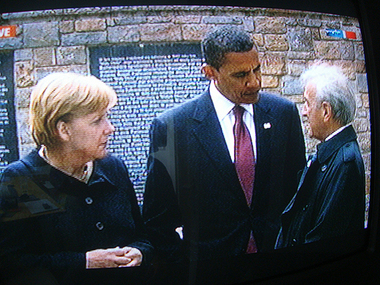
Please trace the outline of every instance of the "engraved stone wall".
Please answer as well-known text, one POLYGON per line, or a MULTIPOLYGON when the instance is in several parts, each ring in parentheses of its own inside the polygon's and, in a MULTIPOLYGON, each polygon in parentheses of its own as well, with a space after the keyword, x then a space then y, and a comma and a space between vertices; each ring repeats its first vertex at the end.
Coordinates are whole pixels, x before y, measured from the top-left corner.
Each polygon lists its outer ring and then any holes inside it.
POLYGON ((132 45, 113 47, 94 47, 90 48, 91 73, 114 88, 118 96, 118 104, 111 111, 110 118, 114 125, 116 130, 110 141, 110 151, 116 155, 123 158, 127 163, 131 178, 137 190, 143 191, 146 173, 146 160, 149 148, 149 128, 154 117, 165 110, 196 96, 202 93, 208 87, 208 82, 202 75, 200 71, 202 63, 201 49, 199 44, 158 44, 132 45))
MULTIPOLYGON (((251 33, 257 44, 262 65, 263 89, 283 96, 302 106, 302 90, 298 81, 299 75, 309 66, 319 60, 333 63, 342 67, 356 93, 358 109, 354 125, 358 133, 360 146, 364 157, 369 190, 370 160, 370 138, 369 105, 364 53, 358 20, 354 18, 306 12, 256 8, 185 6, 141 6, 142 7, 115 7, 68 9, 2 14, 0 20, 3 25, 17 25, 17 36, 13 38, 0 39, 0 51, 13 51, 15 109, 17 121, 18 152, 22 157, 34 147, 27 125, 27 117, 30 91, 39 79, 51 72, 60 71, 70 71, 86 74, 95 73, 95 69, 91 68, 91 61, 96 49, 116 47, 127 49, 133 46, 141 46, 178 43, 198 45, 208 30, 218 25, 229 24, 241 26, 251 33), (341 31, 347 31, 356 33, 356 39, 331 36, 330 29, 341 31)), ((151 54, 149 59, 140 58, 136 64, 142 68, 145 63, 147 68, 132 80, 131 67, 138 69, 133 63, 126 63, 132 55, 123 55, 123 61, 118 64, 113 64, 109 71, 116 80, 109 79, 106 71, 112 58, 105 55, 98 57, 99 71, 102 66, 102 74, 96 74, 114 87, 120 96, 119 108, 125 108, 129 115, 124 117, 120 126, 120 117, 116 116, 114 122, 118 128, 115 135, 119 147, 111 147, 112 151, 125 156, 135 183, 137 193, 142 194, 141 182, 144 178, 144 171, 141 167, 146 159, 144 152, 139 150, 147 147, 146 136, 148 120, 141 125, 134 118, 146 116, 150 118, 175 104, 195 95, 205 82, 199 72, 200 57, 196 56, 197 61, 192 67, 191 72, 196 82, 200 82, 196 89, 193 85, 183 86, 187 81, 180 78, 169 79, 170 70, 156 71, 158 83, 153 82, 151 77, 156 76, 149 70, 161 53, 151 54), (159 98, 154 97, 152 89, 165 88, 165 80, 169 80, 174 92, 159 98), (128 107, 131 103, 136 104, 142 113, 136 114, 128 107), (134 133, 125 140, 123 132, 131 132, 132 128, 134 133), (177 82, 178 90, 174 91, 173 81, 177 82), (126 97, 124 89, 129 91, 126 97), (124 69, 116 71, 116 67, 124 69)), ((307 152, 313 152, 316 141, 306 138, 307 152)), ((190 60, 188 54, 184 53, 186 63, 190 60)))
POLYGON ((0 52, 0 172, 11 161, 18 159, 18 151, 17 144, 13 143, 17 140, 16 133, 16 128, 14 107, 13 84, 13 52, 0 52))

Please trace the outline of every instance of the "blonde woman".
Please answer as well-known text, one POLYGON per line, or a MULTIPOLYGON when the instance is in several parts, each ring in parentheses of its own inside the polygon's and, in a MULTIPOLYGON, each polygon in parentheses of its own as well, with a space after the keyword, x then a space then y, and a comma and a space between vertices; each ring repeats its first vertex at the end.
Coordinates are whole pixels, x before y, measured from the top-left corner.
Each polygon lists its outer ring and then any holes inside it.
POLYGON ((108 137, 115 131, 107 116, 110 109, 116 104, 117 99, 114 90, 95 77, 69 73, 51 74, 40 80, 32 92, 30 106, 30 122, 32 135, 38 149, 18 161, 11 164, 4 171, 1 181, 8 184, 20 177, 31 180, 59 203, 63 209, 46 214, 13 222, 0 223, 5 228, 1 237, 1 249, 0 263, 7 273, 39 267, 50 271, 57 279, 70 283, 75 276, 68 273, 85 268, 126 267, 138 266, 146 262, 151 251, 151 245, 146 239, 134 190, 125 165, 122 161, 106 153, 108 137))

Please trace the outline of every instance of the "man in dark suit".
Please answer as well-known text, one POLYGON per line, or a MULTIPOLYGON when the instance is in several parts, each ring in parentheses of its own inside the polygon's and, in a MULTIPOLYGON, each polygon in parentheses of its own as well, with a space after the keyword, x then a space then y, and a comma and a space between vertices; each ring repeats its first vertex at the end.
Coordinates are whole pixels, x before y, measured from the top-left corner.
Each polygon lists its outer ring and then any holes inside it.
POLYGON ((356 106, 354 95, 348 85, 348 80, 336 66, 318 65, 305 72, 301 77, 305 87, 304 97, 305 102, 302 114, 306 117, 309 128, 309 136, 322 141, 317 147, 317 153, 310 158, 302 174, 298 187, 298 191, 289 204, 282 215, 282 228, 278 237, 276 248, 293 246, 320 240, 349 234, 364 228, 365 192, 365 178, 363 162, 357 140, 356 134, 351 124, 354 118, 356 106))
POLYGON ((217 29, 209 34, 202 43, 206 63, 201 70, 212 83, 206 92, 198 97, 164 113, 154 120, 151 130, 151 145, 148 166, 148 174, 144 198, 143 216, 152 241, 161 257, 170 259, 177 255, 184 256, 189 260, 203 260, 243 255, 249 253, 273 250, 280 224, 280 215, 294 194, 297 186, 297 172, 303 169, 305 161, 305 150, 299 115, 295 104, 283 98, 259 91, 261 87, 261 77, 260 64, 257 50, 249 34, 230 26, 217 29), (243 107, 243 120, 248 130, 249 144, 244 151, 235 151, 237 143, 234 137, 235 114, 233 110, 236 105, 243 107), (238 165, 242 165, 242 175, 237 170, 238 165), (243 187, 250 191, 246 197, 243 187), (244 181, 248 176, 250 180, 247 185, 244 181), (239 159, 248 159, 241 164, 239 159))

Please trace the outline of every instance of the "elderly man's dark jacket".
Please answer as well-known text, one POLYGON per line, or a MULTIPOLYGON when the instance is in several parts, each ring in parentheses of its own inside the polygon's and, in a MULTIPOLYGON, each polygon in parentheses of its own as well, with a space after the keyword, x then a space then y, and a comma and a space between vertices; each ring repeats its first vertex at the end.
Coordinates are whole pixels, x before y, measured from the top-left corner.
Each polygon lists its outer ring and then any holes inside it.
POLYGON ((300 180, 297 193, 282 214, 282 229, 279 235, 276 247, 287 247, 311 242, 326 238, 341 236, 364 228, 365 194, 365 176, 363 162, 353 126, 349 126, 327 141, 317 145, 317 155, 306 165, 300 180))
POLYGON ((297 183, 297 172, 303 169, 305 161, 303 136, 298 112, 296 106, 288 100, 266 93, 261 93, 259 102, 254 105, 254 115, 257 145, 257 159, 254 190, 251 207, 248 206, 228 150, 209 92, 162 114, 153 123, 151 133, 151 153, 148 164, 148 175, 144 199, 143 218, 150 233, 153 245, 167 257, 180 246, 181 242, 174 228, 183 226, 184 237, 182 247, 185 251, 184 255, 193 260, 215 258, 245 254, 251 230, 253 231, 259 252, 273 250, 280 224, 280 215, 296 191, 297 183))

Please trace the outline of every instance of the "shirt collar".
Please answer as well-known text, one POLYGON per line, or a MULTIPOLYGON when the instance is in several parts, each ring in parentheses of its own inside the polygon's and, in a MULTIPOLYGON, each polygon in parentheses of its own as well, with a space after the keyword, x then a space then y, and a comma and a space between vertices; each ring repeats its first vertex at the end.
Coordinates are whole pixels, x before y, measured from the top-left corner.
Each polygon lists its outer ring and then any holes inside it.
POLYGON ((47 155, 47 149, 45 145, 41 145, 41 147, 38 152, 39 156, 47 163, 53 167, 67 175, 72 177, 78 180, 87 184, 89 181, 93 171, 93 161, 88 162, 85 166, 85 171, 84 169, 82 177, 76 177, 62 169, 52 164, 47 155))
POLYGON ((325 141, 327 141, 342 131, 347 127, 351 125, 352 124, 348 124, 338 129, 332 133, 328 136, 326 137, 325 141))
MULTIPOLYGON (((236 104, 232 102, 228 99, 216 88, 215 83, 212 79, 210 86, 210 95, 212 100, 219 120, 221 121, 229 114, 236 104)), ((253 116, 253 105, 251 104, 247 104, 243 103, 239 105, 242 107, 253 116)))

